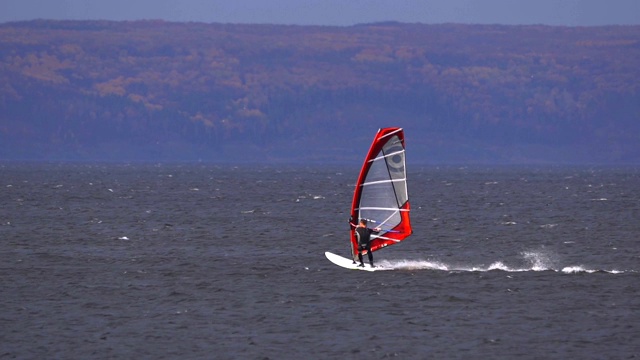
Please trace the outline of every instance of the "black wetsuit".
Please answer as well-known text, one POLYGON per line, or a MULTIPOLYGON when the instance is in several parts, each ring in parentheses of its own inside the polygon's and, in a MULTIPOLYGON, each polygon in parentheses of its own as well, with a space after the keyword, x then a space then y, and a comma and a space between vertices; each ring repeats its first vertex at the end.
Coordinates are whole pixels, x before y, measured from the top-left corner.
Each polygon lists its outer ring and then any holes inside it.
POLYGON ((362 251, 367 250, 367 253, 369 260, 370 265, 373 267, 373 259, 370 242, 370 235, 373 233, 379 233, 372 229, 364 227, 356 227, 355 232, 356 238, 358 242, 358 258, 360 261, 361 266, 364 266, 362 254, 362 251))

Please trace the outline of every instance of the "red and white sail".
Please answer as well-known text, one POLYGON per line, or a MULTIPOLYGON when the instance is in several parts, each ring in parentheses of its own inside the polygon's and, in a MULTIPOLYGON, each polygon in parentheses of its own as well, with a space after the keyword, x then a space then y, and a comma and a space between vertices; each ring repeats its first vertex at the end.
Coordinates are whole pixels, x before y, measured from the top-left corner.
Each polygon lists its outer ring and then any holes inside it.
POLYGON ((376 234, 372 234, 371 250, 375 251, 387 246, 398 243, 411 235, 412 231, 409 214, 410 208, 407 186, 405 155, 404 133, 402 128, 383 128, 378 130, 364 162, 356 184, 351 209, 352 224, 350 234, 352 253, 355 259, 357 252, 357 241, 354 227, 360 219, 367 219, 369 223, 368 227, 379 227, 383 230, 376 234))

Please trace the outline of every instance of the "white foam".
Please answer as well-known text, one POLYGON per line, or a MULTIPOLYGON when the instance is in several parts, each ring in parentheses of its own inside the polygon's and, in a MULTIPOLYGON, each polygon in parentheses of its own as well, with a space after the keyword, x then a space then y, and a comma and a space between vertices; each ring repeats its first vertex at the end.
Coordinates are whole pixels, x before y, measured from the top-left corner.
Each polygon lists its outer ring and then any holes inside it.
POLYGON ((521 253, 522 258, 528 262, 528 266, 515 267, 507 265, 504 261, 493 261, 489 266, 481 265, 448 264, 437 260, 384 260, 380 261, 380 265, 385 268, 391 270, 433 270, 457 272, 484 272, 493 271, 516 272, 527 272, 532 271, 536 272, 549 271, 566 274, 593 273, 601 272, 613 274, 620 274, 625 272, 618 270, 605 270, 591 269, 581 265, 573 265, 561 267, 554 265, 558 263, 556 254, 543 250, 538 250, 534 251, 526 251, 521 253))
POLYGON ((511 269, 500 261, 496 262, 495 262, 489 266, 487 270, 489 271, 493 270, 512 271, 514 270, 512 269, 511 269))
POLYGON ((544 250, 537 250, 533 251, 525 251, 521 253, 524 259, 530 262, 531 266, 531 270, 536 271, 554 270, 554 264, 557 263, 555 254, 549 252, 544 250))
POLYGON ((427 269, 447 271, 450 270, 448 266, 442 263, 438 262, 423 260, 384 260, 380 262, 381 266, 385 268, 410 270, 427 269))
POLYGON ((596 272, 592 270, 587 270, 585 269, 581 266, 567 266, 569 267, 565 267, 560 271, 563 273, 571 274, 574 273, 580 273, 585 272, 589 273, 596 272))
POLYGON ((613 274, 619 274, 624 273, 624 271, 616 270, 603 270, 587 269, 582 266, 567 266, 569 267, 565 267, 560 271, 563 273, 569 274, 584 273, 592 273, 601 272, 613 274))

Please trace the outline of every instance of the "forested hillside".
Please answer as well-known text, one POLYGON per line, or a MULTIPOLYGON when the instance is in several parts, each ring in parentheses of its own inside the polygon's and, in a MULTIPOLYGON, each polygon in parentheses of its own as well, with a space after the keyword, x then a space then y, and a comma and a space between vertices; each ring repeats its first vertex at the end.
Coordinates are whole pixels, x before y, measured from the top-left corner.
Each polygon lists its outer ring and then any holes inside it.
POLYGON ((409 161, 474 163, 640 163, 640 26, 578 27, 471 25, 436 25, 385 23, 338 27, 173 23, 158 21, 117 22, 95 21, 39 21, 0 24, 0 159, 137 160, 275 161, 360 161, 378 126, 403 126, 406 130, 409 161))

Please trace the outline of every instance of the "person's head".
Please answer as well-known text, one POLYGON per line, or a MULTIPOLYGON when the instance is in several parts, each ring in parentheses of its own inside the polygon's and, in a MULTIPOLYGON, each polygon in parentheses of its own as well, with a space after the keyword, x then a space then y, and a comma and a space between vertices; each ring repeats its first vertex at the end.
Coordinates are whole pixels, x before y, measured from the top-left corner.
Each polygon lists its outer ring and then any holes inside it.
POLYGON ((360 225, 365 226, 366 228, 367 224, 367 220, 365 219, 361 219, 360 221, 360 225))

